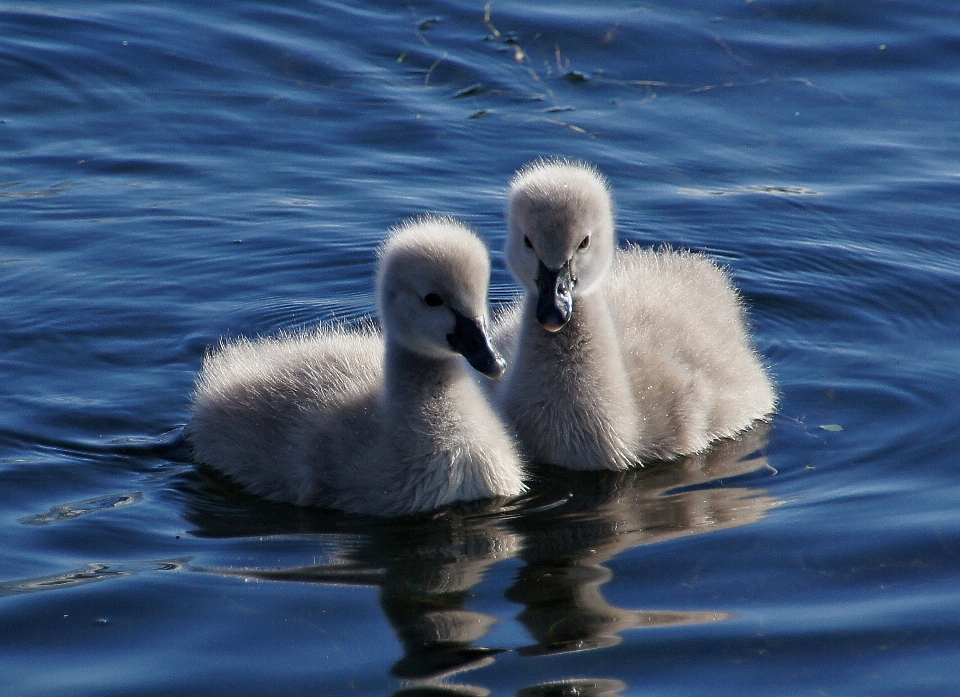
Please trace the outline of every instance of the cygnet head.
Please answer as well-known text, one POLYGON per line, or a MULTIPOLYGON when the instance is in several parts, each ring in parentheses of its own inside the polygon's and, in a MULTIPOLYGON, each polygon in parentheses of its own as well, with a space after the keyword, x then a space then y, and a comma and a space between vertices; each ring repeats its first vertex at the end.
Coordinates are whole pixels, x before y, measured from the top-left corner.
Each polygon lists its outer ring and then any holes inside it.
POLYGON ((542 326, 552 332, 560 330, 572 316, 575 298, 596 290, 612 266, 615 246, 611 198, 605 180, 594 168, 584 163, 556 160, 535 162, 520 170, 512 181, 508 204, 509 235, 506 248, 507 263, 511 271, 526 288, 537 295, 536 316, 542 326))
POLYGON ((381 248, 377 278, 378 302, 387 343, 397 344, 417 354, 440 359, 460 353, 478 371, 490 377, 499 377, 505 370, 504 361, 490 343, 488 332, 487 294, 490 274, 489 255, 483 242, 464 225, 450 218, 428 217, 406 222, 394 229, 381 248))

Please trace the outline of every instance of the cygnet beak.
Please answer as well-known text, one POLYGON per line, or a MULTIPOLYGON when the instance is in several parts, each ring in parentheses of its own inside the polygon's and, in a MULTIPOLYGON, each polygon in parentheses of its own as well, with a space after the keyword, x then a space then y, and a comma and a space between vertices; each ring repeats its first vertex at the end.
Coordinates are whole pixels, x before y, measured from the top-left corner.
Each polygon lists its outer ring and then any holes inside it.
POLYGON ((544 328, 551 332, 559 331, 570 320, 573 310, 572 290, 575 282, 570 269, 570 261, 568 260, 558 269, 554 270, 548 269, 540 260, 536 282, 538 294, 536 310, 536 318, 544 328))
POLYGON ((499 378, 505 371, 505 361, 492 345, 487 334, 484 317, 470 318, 454 310, 456 321, 453 332, 447 335, 448 342, 453 349, 465 357, 472 367, 486 376, 492 378, 499 378))

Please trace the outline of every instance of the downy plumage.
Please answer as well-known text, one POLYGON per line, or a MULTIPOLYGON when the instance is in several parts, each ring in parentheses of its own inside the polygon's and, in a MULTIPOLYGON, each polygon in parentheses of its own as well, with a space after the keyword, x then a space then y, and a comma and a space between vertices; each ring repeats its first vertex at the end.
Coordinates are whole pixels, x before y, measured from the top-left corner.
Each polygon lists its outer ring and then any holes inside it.
POLYGON ((533 459, 573 469, 624 469, 650 459, 667 459, 700 451, 717 439, 734 435, 773 412, 775 391, 750 341, 743 305, 727 274, 703 255, 666 249, 654 251, 634 246, 616 250, 612 204, 606 183, 596 170, 579 162, 536 162, 520 171, 512 182, 508 206, 509 233, 505 252, 510 270, 525 288, 524 296, 495 319, 495 341, 508 355, 508 370, 498 396, 504 414, 516 429, 525 452, 533 459))
POLYGON ((516 448, 461 356, 484 375, 500 376, 505 366, 487 338, 489 259, 485 245, 463 225, 446 218, 427 218, 400 225, 381 248, 377 278, 378 306, 384 335, 370 322, 360 327, 326 326, 313 332, 227 343, 206 357, 196 390, 187 434, 198 460, 221 471, 253 493, 273 500, 335 508, 349 512, 393 516, 430 510, 453 502, 514 495, 524 490, 516 448))

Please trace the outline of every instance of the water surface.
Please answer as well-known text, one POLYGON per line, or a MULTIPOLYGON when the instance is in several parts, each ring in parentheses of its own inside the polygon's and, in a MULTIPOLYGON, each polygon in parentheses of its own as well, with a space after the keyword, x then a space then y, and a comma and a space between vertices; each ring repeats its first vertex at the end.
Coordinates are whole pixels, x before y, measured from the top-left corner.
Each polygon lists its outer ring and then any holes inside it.
POLYGON ((960 341, 960 243, 955 224, 960 185, 960 7, 931 0, 849 3, 802 0, 634 2, 387 2, 125 3, 55 0, 0 7, 0 553, 0 672, 8 695, 230 694, 481 695, 953 695, 960 656, 960 341), (224 337, 262 334, 370 314, 376 247, 390 226, 425 211, 455 215, 469 222, 492 248, 494 302, 517 293, 502 258, 504 193, 513 171, 537 157, 559 155, 592 161, 610 178, 622 240, 700 249, 728 265, 751 309, 757 344, 777 380, 782 404, 772 424, 698 458, 618 475, 570 475, 542 468, 533 493, 502 510, 473 506, 408 520, 378 521, 261 502, 195 469, 185 451, 151 452, 143 446, 182 424, 204 350, 224 337))

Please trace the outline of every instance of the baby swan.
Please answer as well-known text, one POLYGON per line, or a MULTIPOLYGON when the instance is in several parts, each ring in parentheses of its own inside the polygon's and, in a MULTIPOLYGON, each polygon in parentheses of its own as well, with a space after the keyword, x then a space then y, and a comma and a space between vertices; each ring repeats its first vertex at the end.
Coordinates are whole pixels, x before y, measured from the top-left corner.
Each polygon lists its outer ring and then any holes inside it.
POLYGON ((220 470, 251 492, 272 500, 329 507, 352 513, 394 516, 426 511, 455 502, 514 495, 524 491, 517 449, 460 356, 485 375, 498 378, 504 371, 503 360, 491 345, 487 333, 487 298, 490 264, 485 245, 463 225, 447 218, 426 218, 400 225, 381 247, 377 277, 377 296, 384 337, 371 324, 357 329, 326 327, 310 333, 226 344, 206 357, 196 388, 188 436, 198 460, 220 470))
POLYGON ((734 435, 771 413, 776 402, 773 387, 750 342, 742 304, 726 273, 704 256, 666 249, 656 252, 632 246, 616 251, 611 198, 604 180, 592 166, 564 161, 528 164, 512 181, 508 207, 509 231, 506 249, 508 267, 525 288, 525 296, 498 318, 495 330, 513 357, 500 396, 503 412, 514 425, 527 455, 536 460, 579 470, 624 469, 650 458, 668 459, 701 451, 713 440, 734 435))

